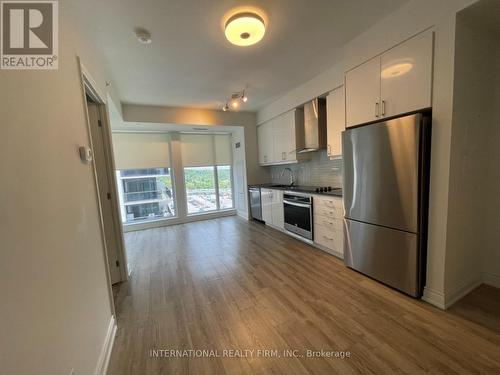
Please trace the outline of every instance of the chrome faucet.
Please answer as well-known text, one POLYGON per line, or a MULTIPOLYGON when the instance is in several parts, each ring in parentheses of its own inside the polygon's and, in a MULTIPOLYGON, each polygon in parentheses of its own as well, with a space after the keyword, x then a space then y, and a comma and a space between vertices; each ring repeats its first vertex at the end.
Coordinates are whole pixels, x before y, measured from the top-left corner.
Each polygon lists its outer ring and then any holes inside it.
POLYGON ((295 181, 294 180, 293 171, 288 167, 287 167, 282 170, 280 177, 283 177, 286 170, 287 171, 290 173, 290 186, 294 186, 295 181))

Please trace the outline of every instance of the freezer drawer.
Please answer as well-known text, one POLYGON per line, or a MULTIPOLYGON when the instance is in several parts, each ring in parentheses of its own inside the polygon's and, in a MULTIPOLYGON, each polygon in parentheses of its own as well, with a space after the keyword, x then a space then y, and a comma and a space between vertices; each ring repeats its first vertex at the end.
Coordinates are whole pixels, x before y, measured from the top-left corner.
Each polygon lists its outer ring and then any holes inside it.
POLYGON ((360 222, 344 219, 344 260, 346 265, 358 271, 410 295, 418 298, 421 293, 420 282, 418 273, 419 267, 418 235, 406 232, 360 222))

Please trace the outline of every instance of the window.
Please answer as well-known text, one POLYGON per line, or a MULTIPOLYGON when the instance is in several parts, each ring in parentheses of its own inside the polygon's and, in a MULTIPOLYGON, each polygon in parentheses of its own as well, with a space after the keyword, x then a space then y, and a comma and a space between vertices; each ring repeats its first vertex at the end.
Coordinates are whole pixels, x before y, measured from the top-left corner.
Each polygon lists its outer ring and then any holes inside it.
POLYGON ((217 166, 218 187, 219 193, 219 205, 220 209, 229 209, 233 208, 232 180, 231 175, 231 166, 217 166))
POLYGON ((170 137, 166 134, 132 133, 113 133, 113 141, 119 196, 123 223, 136 223, 142 221, 174 217, 176 215, 172 173, 170 166, 170 137))
POLYGON ((233 201, 231 159, 231 140, 229 135, 215 135, 181 134, 181 144, 182 162, 184 166, 184 179, 186 192, 187 214, 197 214, 219 210, 230 209, 234 207, 233 201))
POLYGON ((113 146, 122 220, 123 224, 135 224, 147 221, 179 217, 178 203, 183 209, 181 215, 194 215, 233 209, 234 205, 232 166, 231 135, 224 134, 177 133, 171 136, 165 133, 115 132, 113 134, 113 146), (179 183, 178 190, 184 183, 185 201, 177 203, 175 193, 175 180, 179 183), (181 175, 175 179, 171 164, 171 157, 177 157, 181 175), (171 141, 175 147, 176 155, 171 155, 171 141))
POLYGON ((186 193, 188 214, 193 214, 217 210, 217 200, 216 196, 214 167, 188 167, 184 169, 186 193))
POLYGON ((174 197, 171 172, 169 168, 151 168, 147 169, 143 169, 123 170, 117 171, 117 177, 119 188, 120 202, 122 214, 122 221, 125 223, 133 223, 139 221, 173 217, 175 216, 175 201, 174 197))

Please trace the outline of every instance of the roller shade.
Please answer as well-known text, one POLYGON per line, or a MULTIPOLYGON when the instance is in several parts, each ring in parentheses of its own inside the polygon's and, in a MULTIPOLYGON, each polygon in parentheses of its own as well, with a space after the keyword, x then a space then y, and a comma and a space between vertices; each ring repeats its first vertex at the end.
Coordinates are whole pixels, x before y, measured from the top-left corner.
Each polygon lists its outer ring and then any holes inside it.
POLYGON ((181 134, 180 136, 183 167, 201 167, 219 165, 231 165, 231 156, 232 152, 231 147, 231 140, 230 135, 188 134, 181 134))
POLYGON ((214 135, 215 147, 215 161, 217 166, 230 165, 232 164, 232 154, 231 139, 230 135, 214 135))
POLYGON ((183 166, 188 167, 196 167, 213 166, 215 161, 213 143, 213 135, 183 134, 180 135, 181 147, 181 153, 183 166))
POLYGON ((112 133, 116 169, 125 169, 165 168, 170 167, 170 138, 168 134, 125 133, 112 133))

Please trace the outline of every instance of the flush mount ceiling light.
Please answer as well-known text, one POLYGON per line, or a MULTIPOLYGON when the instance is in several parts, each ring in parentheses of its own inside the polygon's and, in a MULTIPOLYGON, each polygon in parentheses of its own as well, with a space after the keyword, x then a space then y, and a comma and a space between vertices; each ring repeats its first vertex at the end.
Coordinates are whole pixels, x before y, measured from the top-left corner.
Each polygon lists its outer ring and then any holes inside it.
POLYGON ((226 102, 222 108, 223 111, 227 111, 231 109, 235 110, 239 109, 242 103, 246 103, 248 100, 248 98, 245 93, 245 90, 241 90, 243 91, 237 92, 232 94, 230 100, 226 102))
POLYGON ((252 12, 242 12, 236 14, 229 18, 225 24, 225 36, 232 44, 240 46, 249 46, 258 43, 264 36, 266 28, 263 18, 257 14, 252 12))

